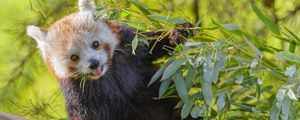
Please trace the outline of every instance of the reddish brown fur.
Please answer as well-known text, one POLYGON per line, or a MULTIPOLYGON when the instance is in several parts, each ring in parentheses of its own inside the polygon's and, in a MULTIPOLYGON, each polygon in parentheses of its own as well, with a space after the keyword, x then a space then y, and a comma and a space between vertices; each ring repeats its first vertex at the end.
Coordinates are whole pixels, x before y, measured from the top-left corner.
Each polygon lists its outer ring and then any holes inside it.
POLYGON ((106 21, 107 24, 110 29, 114 32, 117 37, 118 43, 120 42, 121 34, 120 36, 120 31, 117 27, 116 24, 112 23, 114 22, 106 21))

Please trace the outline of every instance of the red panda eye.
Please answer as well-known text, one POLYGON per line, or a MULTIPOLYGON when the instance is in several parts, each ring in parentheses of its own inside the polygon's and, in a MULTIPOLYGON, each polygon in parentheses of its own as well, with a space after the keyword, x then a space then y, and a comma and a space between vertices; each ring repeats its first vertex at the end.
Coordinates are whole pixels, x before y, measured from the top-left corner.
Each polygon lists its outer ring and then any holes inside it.
POLYGON ((79 60, 79 56, 76 55, 72 55, 70 59, 73 61, 75 61, 79 60))
POLYGON ((98 41, 94 41, 92 44, 92 48, 97 49, 100 45, 98 41))

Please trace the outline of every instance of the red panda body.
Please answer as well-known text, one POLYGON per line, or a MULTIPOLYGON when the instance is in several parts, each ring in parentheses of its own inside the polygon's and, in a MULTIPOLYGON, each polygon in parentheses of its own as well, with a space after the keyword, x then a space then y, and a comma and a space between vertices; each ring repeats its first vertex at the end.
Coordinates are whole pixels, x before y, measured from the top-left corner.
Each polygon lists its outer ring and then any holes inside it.
POLYGON ((128 46, 135 35, 131 29, 125 27, 120 29, 121 36, 120 43, 118 47, 118 51, 115 51, 110 68, 99 80, 87 80, 85 84, 84 88, 80 88, 80 84, 81 80, 71 80, 67 82, 62 82, 61 85, 66 98, 68 111, 70 115, 76 118, 86 118, 90 120, 171 120, 174 105, 176 101, 168 100, 163 100, 159 101, 152 98, 157 97, 158 89, 157 84, 149 88, 148 89, 147 85, 156 68, 152 63, 152 57, 161 57, 159 56, 154 56, 150 57, 148 47, 139 46, 136 51, 136 55, 132 54, 131 46, 128 46))
MULTIPOLYGON (((182 42, 182 38, 178 36, 174 39, 167 37, 155 44, 152 54, 149 54, 150 48, 154 44, 150 41, 150 47, 139 45, 136 50, 133 56, 131 44, 135 36, 136 29, 123 26, 116 26, 103 20, 94 17, 94 2, 90 0, 79 0, 79 6, 80 12, 68 16, 58 21, 47 30, 43 30, 34 26, 28 26, 27 31, 28 35, 34 38, 37 42, 44 59, 50 69, 54 72, 61 86, 61 89, 65 96, 67 109, 69 116, 72 120, 176 120, 181 118, 173 116, 176 101, 171 99, 165 100, 156 100, 152 99, 157 96, 159 85, 157 83, 147 88, 147 84, 157 69, 151 62, 156 59, 168 54, 166 50, 162 50, 164 45, 171 46, 175 46, 174 42, 182 42)), ((150 32, 148 33, 141 33, 147 36, 159 36, 163 32, 150 32)))

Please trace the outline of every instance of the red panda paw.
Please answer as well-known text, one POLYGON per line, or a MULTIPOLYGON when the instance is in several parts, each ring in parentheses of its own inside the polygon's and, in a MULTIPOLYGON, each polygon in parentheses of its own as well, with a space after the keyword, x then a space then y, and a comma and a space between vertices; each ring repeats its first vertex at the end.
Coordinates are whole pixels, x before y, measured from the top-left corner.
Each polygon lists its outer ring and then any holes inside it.
POLYGON ((175 46, 177 44, 183 43, 187 42, 187 38, 191 36, 195 35, 195 31, 190 29, 191 28, 192 28, 195 26, 190 23, 186 22, 185 23, 178 25, 177 25, 175 29, 173 29, 170 35, 170 45, 175 46))

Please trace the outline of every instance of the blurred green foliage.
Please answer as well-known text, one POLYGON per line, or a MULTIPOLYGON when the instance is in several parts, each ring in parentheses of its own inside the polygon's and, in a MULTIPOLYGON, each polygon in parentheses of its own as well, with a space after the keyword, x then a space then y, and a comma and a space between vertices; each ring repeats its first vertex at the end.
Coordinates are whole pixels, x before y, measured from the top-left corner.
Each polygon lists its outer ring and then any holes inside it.
MULTIPOLYGON (((300 53, 299 49, 300 39, 300 16, 300 1, 296 0, 218 0, 97 0, 97 8, 99 8, 99 14, 107 14, 107 19, 115 21, 146 31, 154 31, 163 30, 169 32, 177 25, 187 20, 195 25, 196 35, 188 38, 189 44, 177 46, 174 52, 170 53, 171 57, 161 60, 162 68, 152 77, 151 82, 160 80, 161 84, 158 99, 164 99, 170 97, 177 97, 181 99, 176 107, 182 109, 181 113, 182 119, 190 115, 195 118, 202 117, 206 119, 270 119, 274 120, 281 119, 299 119, 299 105, 297 100, 300 96, 300 53)), ((77 1, 57 0, 27 0, 21 1, 11 0, 1 2, 0 14, 1 30, 0 36, 1 40, 0 45, 0 111, 10 112, 31 119, 66 119, 66 114, 64 106, 64 100, 60 92, 58 84, 43 64, 41 57, 36 48, 34 41, 25 35, 25 26, 32 24, 46 28, 58 19, 75 11, 77 1)), ((148 38, 138 35, 134 41, 133 46, 144 43, 148 38)))

